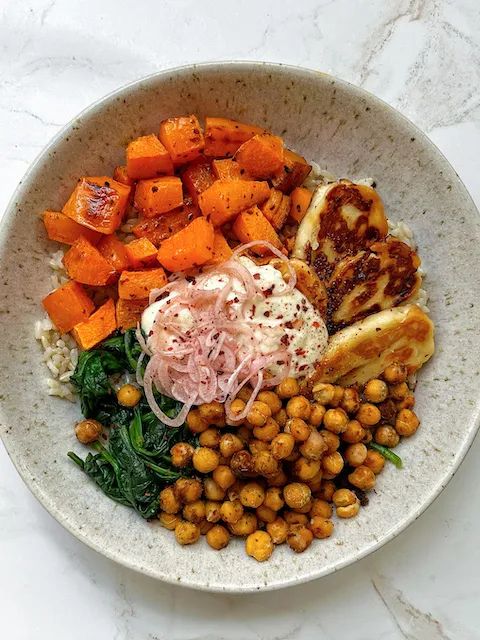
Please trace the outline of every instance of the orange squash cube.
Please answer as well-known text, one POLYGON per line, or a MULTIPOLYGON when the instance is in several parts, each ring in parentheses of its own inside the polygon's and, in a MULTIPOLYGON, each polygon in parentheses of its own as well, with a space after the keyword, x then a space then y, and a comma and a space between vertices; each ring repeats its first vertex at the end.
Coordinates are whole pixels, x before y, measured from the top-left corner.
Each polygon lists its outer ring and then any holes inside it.
POLYGON ((119 281, 118 288, 119 298, 126 300, 140 300, 148 298, 151 290, 163 287, 168 282, 163 268, 159 268, 137 271, 124 271, 121 275, 119 281))
POLYGON ((93 302, 87 294, 81 284, 73 281, 69 281, 52 292, 45 297, 42 302, 43 306, 56 328, 62 333, 67 333, 72 330, 74 326, 88 318, 94 310, 95 306, 93 302))
POLYGON ((130 264, 134 269, 154 263, 156 260, 157 248, 151 241, 144 237, 136 239, 125 245, 125 247, 129 260, 130 264))
POLYGON ((205 145, 203 133, 198 119, 193 115, 168 118, 161 122, 159 136, 160 140, 167 150, 171 157, 175 166, 185 164, 197 158, 201 153, 205 145))
POLYGON ((115 304, 112 298, 106 302, 86 320, 76 325, 73 329, 72 334, 78 345, 83 349, 89 350, 105 339, 117 329, 115 309, 115 304))
POLYGON ((117 273, 121 273, 124 270, 129 268, 130 263, 125 244, 114 234, 106 236, 103 236, 97 247, 98 250, 101 254, 111 265, 117 273))
POLYGON ((99 233, 79 224, 61 212, 46 210, 43 215, 43 220, 49 239, 57 241, 62 243, 71 245, 79 238, 83 236, 92 244, 96 244, 103 235, 99 233))
POLYGON ((151 218, 168 212, 181 206, 183 202, 183 192, 181 178, 171 176, 151 179, 138 182, 135 193, 134 201, 135 207, 141 211, 144 217, 151 218))
POLYGON ((166 148, 154 134, 149 135, 142 136, 130 142, 127 147, 126 152, 126 157, 127 161, 126 168, 128 176, 134 180, 139 180, 153 178, 162 175, 173 175, 173 164, 169 154, 166 148))
POLYGON ((101 254, 99 250, 82 237, 77 240, 65 254, 63 259, 63 263, 68 274, 71 279, 84 284, 96 286, 102 286, 110 282, 115 274, 115 270, 111 263, 101 254))
MULTIPOLYGON (((278 236, 273 227, 257 206, 254 206, 249 209, 240 213, 235 220, 232 228, 237 238, 243 243, 247 243, 253 241, 267 241, 279 250, 283 250, 283 246, 278 236)), ((258 246, 250 250, 262 256, 269 253, 268 247, 258 246)))

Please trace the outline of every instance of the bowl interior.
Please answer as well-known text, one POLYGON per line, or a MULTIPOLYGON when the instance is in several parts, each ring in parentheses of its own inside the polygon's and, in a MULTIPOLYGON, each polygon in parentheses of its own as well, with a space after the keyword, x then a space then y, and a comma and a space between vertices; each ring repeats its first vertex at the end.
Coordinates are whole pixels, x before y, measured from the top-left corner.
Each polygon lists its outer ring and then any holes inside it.
POLYGON ((480 287, 478 276, 472 266, 480 263, 480 231, 477 211, 458 177, 437 149, 406 119, 369 94, 324 74, 279 65, 226 63, 192 67, 162 73, 130 85, 92 106, 66 127, 37 160, 20 185, 4 219, 0 249, 2 336, 0 351, 7 383, 1 397, 1 432, 10 455, 24 479, 48 510, 75 535, 97 550, 126 565, 164 580, 212 590, 244 591, 283 586, 318 577, 344 566, 386 542, 420 514, 451 477, 475 435, 479 405, 478 356, 480 349, 477 315, 480 287), (71 425, 81 416, 78 406, 46 395, 46 370, 33 335, 33 323, 42 316, 40 300, 49 290, 48 254, 59 247, 47 241, 39 215, 45 208, 61 209, 78 176, 111 174, 115 165, 123 162, 125 145, 134 136, 157 131, 160 120, 171 115, 194 112, 199 116, 221 115, 263 125, 285 138, 287 144, 338 176, 374 178, 390 219, 405 221, 413 229, 427 276, 425 285, 430 296, 429 306, 436 325, 437 353, 420 374, 416 402, 423 425, 415 436, 397 448, 405 463, 401 472, 390 465, 380 477, 369 504, 354 521, 337 522, 333 538, 314 543, 305 554, 295 555, 286 547, 278 548, 269 562, 261 564, 247 558, 237 541, 219 554, 209 549, 204 541, 192 547, 178 547, 173 536, 154 523, 147 524, 128 509, 111 502, 66 458, 69 448, 85 453, 76 442, 71 425))

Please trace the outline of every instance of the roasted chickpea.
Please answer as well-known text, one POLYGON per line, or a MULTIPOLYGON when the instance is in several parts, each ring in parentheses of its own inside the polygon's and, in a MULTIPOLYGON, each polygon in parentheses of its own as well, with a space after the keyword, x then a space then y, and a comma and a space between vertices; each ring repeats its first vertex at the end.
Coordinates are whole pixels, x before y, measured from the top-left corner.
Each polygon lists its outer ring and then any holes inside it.
POLYGON ((205 447, 214 448, 218 448, 220 442, 221 436, 219 430, 215 428, 209 427, 208 429, 201 433, 198 439, 200 446, 205 447))
POLYGON ((306 423, 303 419, 297 417, 288 419, 284 429, 285 433, 292 435, 294 439, 298 442, 302 442, 307 440, 312 430, 312 427, 306 423))
POLYGON ((235 500, 231 501, 230 500, 222 503, 220 510, 221 517, 226 523, 233 524, 240 519, 244 512, 243 506, 239 500, 235 500))
POLYGON ((272 412, 268 404, 258 401, 254 401, 252 406, 246 418, 247 422, 253 426, 262 426, 266 424, 268 418, 271 417, 272 412))
POLYGON ((303 507, 291 510, 293 511, 300 514, 309 514, 312 506, 312 499, 310 499, 303 507))
POLYGON ((408 437, 414 434, 418 428, 420 423, 418 418, 414 412, 409 409, 401 409, 396 417, 395 428, 398 434, 408 437))
POLYGON ((376 430, 374 435, 374 439, 376 443, 392 448, 396 446, 399 443, 400 437, 397 432, 392 426, 388 425, 380 425, 376 430))
POLYGON ((244 411, 246 404, 243 400, 237 397, 232 402, 230 406, 230 412, 236 416, 238 416, 244 411))
POLYGON ((362 490, 366 491, 371 489, 375 486, 376 478, 375 474, 371 469, 364 465, 360 465, 353 470, 348 476, 349 482, 354 486, 362 490))
POLYGON ((226 433, 221 436, 219 447, 221 455, 226 458, 230 458, 233 454, 243 449, 244 447, 242 440, 235 434, 231 433, 226 433))
POLYGON ((242 488, 240 492, 240 500, 243 506, 254 509, 258 507, 263 503, 265 496, 265 491, 262 485, 257 482, 252 481, 245 484, 242 488))
POLYGON ((310 521, 309 528, 316 539, 324 539, 329 537, 333 534, 334 525, 332 521, 328 519, 324 518, 320 516, 313 516, 310 521))
POLYGON ((291 508, 296 509, 304 507, 311 499, 311 490, 305 483, 293 482, 285 486, 283 490, 283 496, 286 504, 291 508))
POLYGON ((334 476, 338 475, 342 470, 344 466, 344 461, 341 455, 338 451, 336 451, 325 456, 322 460, 322 467, 325 472, 334 476))
POLYGON ((243 476, 244 475, 251 475, 254 470, 254 463, 252 454, 249 451, 243 450, 237 452, 231 457, 230 462, 230 466, 232 471, 237 475, 243 476))
POLYGON ((310 513, 311 517, 319 516, 326 519, 330 518, 332 515, 332 508, 328 501, 317 498, 313 498, 310 513))
POLYGON ((288 457, 292 452, 294 448, 295 444, 295 439, 293 435, 289 433, 281 433, 274 437, 271 443, 271 452, 274 458, 278 460, 284 459, 288 457))
POLYGON ((271 410, 271 414, 273 415, 282 409, 282 402, 278 395, 273 391, 262 391, 257 395, 257 400, 263 402, 269 406, 271 410))
POLYGON ((283 495, 281 489, 277 487, 270 487, 266 490, 263 504, 270 509, 274 511, 278 511, 283 508, 284 504, 283 495))
POLYGON ((291 511, 285 510, 283 516, 288 525, 307 525, 309 520, 307 514, 301 513, 295 511, 291 511))
POLYGON ((255 559, 260 562, 267 560, 272 555, 274 547, 272 539, 266 531, 256 531, 248 536, 245 543, 246 553, 255 559))
POLYGON ((375 474, 379 474, 382 471, 385 464, 385 459, 379 452, 372 449, 367 449, 367 455, 363 464, 372 470, 375 474))
POLYGON ((332 501, 336 488, 335 484, 330 480, 323 480, 321 487, 317 494, 317 497, 328 502, 332 501))
POLYGON ((415 405, 415 398, 413 394, 408 394, 403 400, 399 401, 396 402, 396 409, 397 411, 401 411, 403 409, 412 409, 415 405))
POLYGON ((288 478, 284 470, 279 467, 279 470, 274 474, 270 475, 266 478, 268 486, 273 487, 283 487, 288 482, 288 478))
POLYGON ((201 535, 206 535, 208 532, 214 525, 213 523, 209 522, 205 519, 198 523, 198 526, 200 530, 201 535))
POLYGON ((382 380, 378 379, 372 379, 366 383, 363 391, 365 399, 369 402, 376 403, 380 403, 384 401, 387 397, 388 393, 388 387, 386 383, 382 380))
POLYGON ((337 517, 344 518, 350 518, 354 517, 358 514, 360 507, 360 503, 357 497, 355 502, 351 504, 344 506, 336 506, 336 513, 337 517))
POLYGON ((249 441, 248 446, 251 454, 254 456, 260 452, 263 451, 269 451, 270 447, 269 443, 262 440, 253 439, 249 441))
POLYGON ((251 426, 245 424, 237 428, 236 434, 242 441, 244 443, 244 447, 247 444, 251 437, 251 426))
POLYGON ((310 487, 312 493, 313 494, 319 491, 322 485, 323 475, 323 471, 321 468, 318 473, 310 480, 305 483, 310 487))
POLYGON ((282 408, 282 409, 273 415, 273 417, 279 426, 282 428, 284 427, 288 419, 287 413, 286 413, 285 409, 282 408))
POLYGON ((304 457, 300 457, 294 464, 293 471, 296 477, 300 480, 306 482, 314 478, 321 468, 321 464, 320 460, 316 460, 308 459, 304 457))
POLYGON ((231 533, 237 536, 246 536, 256 531, 258 527, 258 523, 256 515, 250 512, 244 512, 237 522, 229 524, 229 526, 231 533))
POLYGON ((386 382, 390 384, 398 384, 406 381, 408 372, 407 368, 404 364, 396 362, 397 363, 393 363, 386 368, 383 373, 383 376, 386 382))
POLYGON ((340 445, 340 439, 338 435, 330 431, 326 430, 322 430, 319 432, 323 439, 327 448, 325 454, 329 454, 337 451, 340 445))
POLYGON ((128 407, 132 407, 136 406, 139 402, 142 396, 142 392, 135 386, 131 384, 124 384, 116 393, 118 403, 122 406, 128 407))
POLYGON ((205 519, 206 515, 205 504, 201 499, 196 501, 192 502, 185 505, 182 512, 183 518, 188 521, 198 524, 205 519))
POLYGON ((318 403, 311 404, 311 411, 309 419, 309 423, 314 427, 319 427, 322 423, 326 410, 324 406, 318 403))
POLYGON ((304 552, 310 545, 313 540, 313 532, 304 525, 292 525, 289 527, 289 531, 287 535, 287 543, 292 550, 298 553, 304 552))
POLYGON ((357 498, 354 492, 349 489, 342 488, 335 491, 332 497, 333 502, 336 507, 341 506, 346 506, 354 503, 357 498))
POLYGON ((204 495, 207 500, 220 501, 224 500, 225 496, 225 490, 217 484, 213 478, 204 478, 204 495))
POLYGON ((247 403, 250 398, 252 394, 252 389, 249 387, 243 387, 240 390, 237 395, 237 399, 241 399, 244 403, 247 403))
POLYGON ((192 460, 194 449, 189 443, 179 442, 172 446, 170 450, 172 465, 176 467, 182 467, 189 466, 192 460))
POLYGON ((280 431, 280 427, 278 423, 272 418, 268 418, 265 425, 253 428, 253 433, 254 437, 262 441, 267 442, 271 441, 278 435, 280 431))
POLYGON ((344 389, 343 387, 338 385, 334 385, 334 394, 332 399, 330 403, 330 406, 334 407, 338 407, 340 405, 344 395, 344 389))
POLYGON ((321 433, 315 430, 312 430, 308 438, 299 448, 301 455, 308 460, 320 460, 323 454, 327 452, 328 447, 321 433))
POLYGON ((366 431, 363 427, 358 420, 350 420, 347 424, 346 430, 342 434, 342 440, 348 443, 354 444, 362 441, 365 435, 366 431))
POLYGON ((324 416, 323 423, 325 429, 334 433, 339 434, 345 431, 348 423, 348 417, 346 413, 343 409, 339 408, 333 408, 328 410, 327 410, 324 416))
POLYGON ((212 476, 214 480, 222 489, 226 490, 234 484, 236 480, 236 477, 231 468, 226 465, 220 465, 214 469, 212 476))
POLYGON ((228 530, 222 525, 216 524, 207 532, 206 536, 206 540, 210 547, 216 550, 224 549, 228 544, 230 540, 230 534, 228 530))
POLYGON ((346 463, 353 467, 357 467, 363 464, 366 458, 367 454, 367 447, 362 443, 356 443, 348 446, 345 450, 343 456, 346 463))
POLYGON ((77 423, 75 427, 75 433, 77 438, 81 443, 86 444, 94 442, 101 436, 103 428, 101 423, 95 420, 91 419, 86 419, 77 423))
POLYGON ((160 509, 168 514, 175 514, 179 512, 181 508, 181 504, 172 485, 163 489, 160 493, 159 499, 160 509))
POLYGON ((286 378, 277 386, 276 391, 277 395, 282 399, 286 399, 291 398, 299 394, 299 384, 295 378, 286 378))
POLYGON ((330 405, 335 395, 335 388, 332 384, 326 383, 318 383, 313 387, 312 391, 315 401, 322 405, 330 405))
POLYGON ((161 511, 158 515, 158 519, 161 525, 165 528, 173 531, 178 523, 182 520, 177 514, 171 514, 161 511))
POLYGON ((175 535, 176 539, 179 544, 184 545, 192 544, 198 541, 201 534, 200 529, 198 525, 191 522, 185 521, 180 521, 175 528, 175 535))
POLYGON ((286 408, 286 412, 289 418, 298 418, 303 420, 307 420, 310 418, 311 410, 311 405, 307 398, 301 395, 297 395, 289 399, 286 408))
POLYGON ((273 522, 276 519, 277 515, 276 511, 272 510, 263 504, 256 508, 256 514, 260 522, 269 523, 273 522))
POLYGON ((220 403, 216 401, 199 405, 198 409, 200 416, 210 424, 214 424, 218 426, 225 426, 225 413, 224 406, 220 403))
POLYGON ((373 426, 377 424, 381 419, 381 415, 380 411, 378 407, 370 403, 362 403, 356 415, 356 419, 363 425, 369 426, 373 426))
POLYGON ((266 528, 267 531, 271 537, 274 544, 283 544, 286 540, 289 526, 285 520, 281 517, 277 517, 273 522, 267 523, 266 528))
POLYGON ((194 502, 202 496, 203 486, 199 480, 192 478, 179 478, 175 483, 175 493, 179 500, 184 503, 194 502))
POLYGON ((232 501, 239 500, 240 494, 240 492, 243 487, 245 483, 237 479, 236 481, 227 491, 228 500, 232 501))
POLYGON ((199 447, 194 451, 192 462, 193 462, 193 466, 198 472, 206 474, 211 472, 218 466, 219 462, 219 457, 218 453, 214 450, 206 447, 199 447))
POLYGON ((273 475, 277 473, 279 469, 278 461, 274 458, 271 452, 267 451, 260 451, 259 453, 253 456, 253 468, 256 473, 263 476, 269 476, 273 475))
POLYGON ((396 385, 391 385, 389 391, 389 396, 395 400, 402 400, 408 396, 410 391, 408 386, 406 382, 403 382, 396 385))
POLYGON ((357 389, 353 387, 349 387, 344 390, 344 394, 342 400, 340 404, 341 408, 349 414, 353 414, 356 413, 360 405, 360 397, 357 389))
POLYGON ((371 442, 373 438, 373 435, 371 430, 366 430, 365 434, 362 440, 362 443, 367 444, 371 442))
POLYGON ((209 522, 214 523, 218 522, 221 518, 220 507, 221 509, 221 502, 207 500, 205 504, 205 519, 209 522))
POLYGON ((201 416, 198 409, 191 409, 187 415, 186 422, 189 429, 194 433, 201 433, 208 429, 209 425, 207 421, 203 418, 201 416))

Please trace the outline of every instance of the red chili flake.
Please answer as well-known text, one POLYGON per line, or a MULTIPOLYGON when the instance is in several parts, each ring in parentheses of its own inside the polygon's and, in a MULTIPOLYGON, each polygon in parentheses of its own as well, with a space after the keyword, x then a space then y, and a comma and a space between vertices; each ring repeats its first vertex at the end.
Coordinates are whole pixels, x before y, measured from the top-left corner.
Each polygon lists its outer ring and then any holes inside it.
POLYGON ((270 318, 271 312, 269 311, 265 311, 264 314, 264 316, 268 318, 269 316, 270 318))
POLYGON ((314 321, 312 324, 312 325, 314 328, 318 328, 320 327, 320 323, 318 321, 314 321))
POLYGON ((255 273, 254 272, 253 277, 256 280, 260 280, 260 276, 261 277, 259 273, 255 273))

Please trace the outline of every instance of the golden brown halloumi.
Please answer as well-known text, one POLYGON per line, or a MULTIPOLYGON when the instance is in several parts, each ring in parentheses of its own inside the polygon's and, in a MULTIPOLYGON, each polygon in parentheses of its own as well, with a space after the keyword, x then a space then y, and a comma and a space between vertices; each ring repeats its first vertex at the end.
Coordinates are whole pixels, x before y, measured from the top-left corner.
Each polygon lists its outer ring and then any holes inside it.
MULTIPOLYGON (((327 311, 327 292, 324 284, 318 277, 312 268, 303 261, 296 258, 290 258, 289 263, 294 268, 297 278, 296 287, 310 302, 314 307, 318 309, 324 320, 326 319, 327 311)), ((288 282, 289 276, 289 271, 285 261, 274 257, 270 262, 276 269, 280 271, 285 281, 288 282)))
POLYGON ((381 311, 339 331, 330 338, 327 349, 315 372, 309 381, 309 385, 319 382, 334 382, 346 386, 357 383, 361 384, 380 375, 388 365, 394 362, 402 362, 407 366, 409 373, 416 371, 431 357, 434 351, 434 326, 430 318, 416 305, 412 304, 381 311))
POLYGON ((388 227, 382 201, 374 189, 365 185, 358 185, 345 180, 317 187, 308 210, 299 227, 292 255, 310 264, 322 280, 328 280, 337 262, 348 255, 352 255, 371 246, 374 242, 386 238, 388 227))
POLYGON ((396 306, 412 298, 418 291, 421 285, 421 277, 417 270, 420 265, 420 258, 408 245, 390 236, 386 240, 374 243, 371 247, 352 256, 347 256, 338 262, 327 285, 328 299, 327 324, 330 334, 373 313, 396 306))

